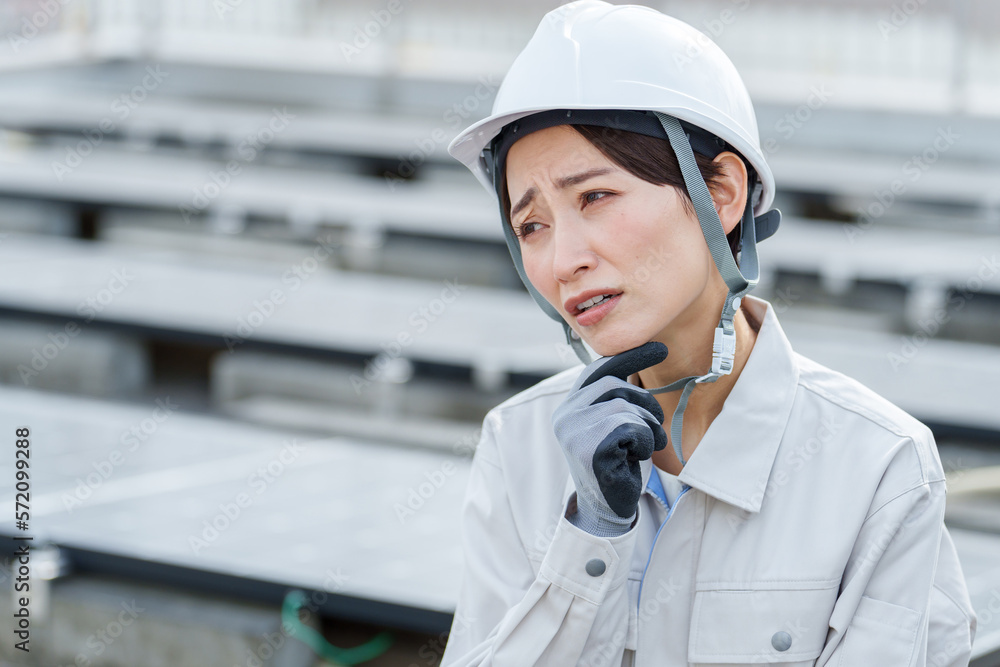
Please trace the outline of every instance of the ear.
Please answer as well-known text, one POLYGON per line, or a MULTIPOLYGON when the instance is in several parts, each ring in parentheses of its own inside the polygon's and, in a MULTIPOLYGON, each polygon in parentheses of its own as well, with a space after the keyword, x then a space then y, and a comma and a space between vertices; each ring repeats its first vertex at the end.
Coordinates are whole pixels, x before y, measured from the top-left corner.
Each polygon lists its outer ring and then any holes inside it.
POLYGON ((746 167, 741 158, 732 152, 726 151, 718 155, 713 161, 720 169, 720 174, 711 191, 714 203, 724 230, 726 234, 730 233, 742 219, 745 210, 748 181, 748 175, 746 167))

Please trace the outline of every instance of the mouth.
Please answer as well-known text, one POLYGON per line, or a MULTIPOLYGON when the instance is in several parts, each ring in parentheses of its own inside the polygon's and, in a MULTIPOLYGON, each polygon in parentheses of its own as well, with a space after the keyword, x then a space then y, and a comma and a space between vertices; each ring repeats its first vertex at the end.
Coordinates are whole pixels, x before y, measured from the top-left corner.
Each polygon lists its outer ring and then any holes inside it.
POLYGON ((617 305, 623 293, 619 291, 610 290, 608 291, 592 291, 573 298, 566 303, 567 312, 574 317, 581 326, 589 326, 595 324, 602 319, 617 305))
POLYGON ((607 294, 596 296, 579 303, 576 307, 576 314, 578 315, 594 307, 595 307, 616 296, 621 293, 611 293, 607 294))

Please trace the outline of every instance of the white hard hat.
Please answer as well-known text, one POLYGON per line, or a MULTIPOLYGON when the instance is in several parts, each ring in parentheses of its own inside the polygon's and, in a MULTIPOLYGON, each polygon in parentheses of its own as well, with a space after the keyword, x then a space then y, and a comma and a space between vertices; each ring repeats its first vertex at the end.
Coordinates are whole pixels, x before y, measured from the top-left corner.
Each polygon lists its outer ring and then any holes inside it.
POLYGON ((491 192, 496 192, 487 158, 483 152, 506 124, 537 112, 558 109, 643 110, 660 112, 701 128, 726 141, 749 162, 758 175, 762 189, 753 209, 758 215, 768 210, 774 198, 774 178, 761 150, 756 119, 749 94, 732 62, 714 42, 690 25, 647 7, 631 5, 614 6, 599 0, 579 0, 547 13, 527 46, 515 60, 498 90, 491 115, 467 128, 449 144, 449 153, 468 167, 491 192))

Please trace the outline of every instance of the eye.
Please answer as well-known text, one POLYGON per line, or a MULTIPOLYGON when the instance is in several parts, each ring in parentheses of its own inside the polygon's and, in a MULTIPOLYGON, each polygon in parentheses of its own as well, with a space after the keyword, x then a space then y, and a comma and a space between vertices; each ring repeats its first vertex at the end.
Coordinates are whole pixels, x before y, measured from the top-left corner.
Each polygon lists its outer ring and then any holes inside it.
POLYGON ((608 196, 612 195, 613 193, 606 191, 593 191, 582 194, 582 198, 586 204, 590 204, 602 199, 604 199, 608 196))
POLYGON ((536 222, 524 222, 519 225, 516 229, 516 236, 522 239, 528 236, 535 231, 533 226, 540 224, 536 222))

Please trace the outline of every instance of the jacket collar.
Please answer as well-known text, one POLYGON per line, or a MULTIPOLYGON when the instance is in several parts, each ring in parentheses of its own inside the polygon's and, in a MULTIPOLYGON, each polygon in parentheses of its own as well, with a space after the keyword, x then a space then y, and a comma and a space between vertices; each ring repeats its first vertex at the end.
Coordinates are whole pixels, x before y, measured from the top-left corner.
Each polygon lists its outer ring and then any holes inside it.
MULTIPOLYGON (((754 345, 746 363, 717 417, 713 421, 678 476, 678 480, 725 502, 754 513, 759 511, 781 439, 790 414, 798 382, 798 368, 789 342, 770 303, 757 297, 746 295, 743 299, 744 306, 762 323, 754 345)), ((646 492, 654 493, 647 484, 646 492)))

